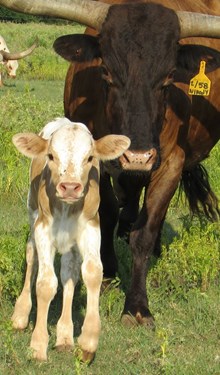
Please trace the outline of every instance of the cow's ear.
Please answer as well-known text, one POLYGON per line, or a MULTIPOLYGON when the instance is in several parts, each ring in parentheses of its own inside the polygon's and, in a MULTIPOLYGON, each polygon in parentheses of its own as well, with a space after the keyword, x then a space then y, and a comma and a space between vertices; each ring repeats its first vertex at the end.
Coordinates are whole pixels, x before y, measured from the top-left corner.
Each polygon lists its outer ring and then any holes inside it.
POLYGON ((95 58, 101 57, 98 38, 90 35, 80 34, 68 35, 62 36, 56 39, 53 45, 54 50, 61 56, 68 61, 73 62, 84 62, 93 60, 95 58))
POLYGON ((110 160, 114 159, 120 156, 129 148, 130 144, 130 140, 128 137, 120 135, 108 135, 104 137, 99 139, 100 140, 95 141, 95 156, 99 158, 99 159, 103 161, 110 160))
POLYGON ((201 60, 206 61, 206 73, 210 72, 220 67, 220 52, 214 49, 201 45, 179 45, 177 57, 177 70, 181 70, 193 74, 197 74, 199 70, 201 60))
POLYGON ((48 145, 48 141, 42 138, 36 134, 34 133, 19 133, 15 135, 14 135, 12 139, 13 142, 15 146, 21 153, 30 158, 36 157, 40 154, 48 152, 47 151, 48 145))

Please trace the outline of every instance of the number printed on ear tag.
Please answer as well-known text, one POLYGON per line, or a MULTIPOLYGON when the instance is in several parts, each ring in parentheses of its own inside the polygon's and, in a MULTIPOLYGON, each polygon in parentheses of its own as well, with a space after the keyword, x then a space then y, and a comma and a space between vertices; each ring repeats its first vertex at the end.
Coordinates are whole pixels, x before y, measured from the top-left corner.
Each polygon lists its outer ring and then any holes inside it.
POLYGON ((198 74, 190 80, 190 84, 188 93, 191 95, 206 96, 208 96, 210 92, 211 85, 211 81, 209 79, 205 74, 205 69, 206 63, 205 61, 201 61, 200 64, 200 69, 198 74))

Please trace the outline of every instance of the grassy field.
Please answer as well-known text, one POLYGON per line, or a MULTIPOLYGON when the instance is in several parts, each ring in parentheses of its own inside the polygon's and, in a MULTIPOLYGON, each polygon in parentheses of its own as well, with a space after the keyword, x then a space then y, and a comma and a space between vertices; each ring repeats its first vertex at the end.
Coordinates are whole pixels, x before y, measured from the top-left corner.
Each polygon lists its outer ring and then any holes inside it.
MULTIPOLYGON (((50 338, 47 363, 37 363, 31 359, 29 344, 36 316, 36 304, 34 304, 29 326, 24 332, 15 332, 12 328, 10 320, 15 300, 21 290, 25 263, 25 244, 29 230, 26 209, 29 161, 17 152, 11 142, 12 135, 21 131, 39 131, 45 123, 63 114, 63 90, 65 74, 68 64, 53 53, 52 45, 57 36, 74 32, 82 32, 82 28, 69 25, 64 26, 28 24, 24 25, 0 24, 0 34, 4 36, 11 51, 27 48, 38 35, 39 46, 34 54, 21 62, 17 74, 17 80, 5 79, 6 86, 0 89, 0 249, 0 375, 70 375, 74 374, 97 375, 101 374, 116 375, 220 375, 220 292, 219 288, 220 264, 220 232, 219 223, 212 224, 196 219, 191 221, 185 203, 178 200, 176 195, 172 200, 162 236, 163 248, 163 257, 159 260, 153 259, 148 281, 150 306, 156 320, 156 331, 149 331, 141 327, 129 330, 124 328, 119 321, 124 301, 124 294, 128 284, 131 258, 127 245, 122 241, 115 241, 119 262, 119 275, 101 295, 100 305, 102 328, 99 348, 94 362, 89 366, 80 363, 73 353, 58 353, 53 349, 55 342, 55 330, 61 307, 61 288, 52 303, 49 315, 48 323, 50 338)), ((216 193, 220 198, 220 145, 216 145, 205 164, 210 172, 210 179, 216 193)), ((79 285, 74 300, 73 312, 76 338, 79 334, 85 307, 85 288, 79 285)), ((55 265, 59 270, 59 256, 55 265)))

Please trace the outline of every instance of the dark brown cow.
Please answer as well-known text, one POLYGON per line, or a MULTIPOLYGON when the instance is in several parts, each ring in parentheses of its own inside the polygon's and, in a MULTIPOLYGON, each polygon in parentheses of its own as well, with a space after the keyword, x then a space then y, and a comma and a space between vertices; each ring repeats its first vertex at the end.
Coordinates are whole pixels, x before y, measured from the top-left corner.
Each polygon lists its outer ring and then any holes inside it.
MULTIPOLYGON (((105 274, 112 277, 115 273, 117 266, 113 245, 113 232, 118 221, 118 235, 123 236, 130 232, 130 245, 133 257, 133 262, 130 288, 126 297, 123 318, 125 323, 152 325, 153 318, 149 310, 146 289, 146 278, 150 256, 160 248, 160 231, 171 199, 180 182, 184 185, 192 209, 195 213, 203 210, 210 219, 216 219, 219 214, 217 199, 210 187, 207 176, 200 163, 209 153, 220 137, 220 101, 218 93, 220 85, 220 42, 216 39, 207 39, 203 37, 220 37, 220 29, 219 18, 208 19, 180 12, 189 11, 216 15, 220 14, 220 1, 165 0, 150 2, 129 1, 108 1, 119 5, 110 6, 101 2, 75 0, 73 9, 73 2, 63 0, 58 11, 52 0, 48 2, 52 8, 43 7, 43 2, 38 0, 34 6, 28 7, 21 6, 20 10, 37 14, 47 13, 53 16, 59 14, 62 18, 74 19, 97 29, 99 34, 92 30, 87 30, 87 36, 69 36, 58 39, 55 44, 55 50, 72 63, 67 74, 65 92, 65 115, 73 121, 81 121, 85 123, 96 138, 112 132, 129 136, 131 140, 131 147, 115 164, 109 163, 104 165, 100 188, 101 196, 100 212, 102 236, 102 258, 105 274), (190 79, 198 73, 201 59, 207 62, 206 72, 212 84, 209 96, 189 96, 188 91, 190 79), (139 198, 143 189, 145 193, 143 204, 139 214, 139 198), (110 182, 110 175, 113 176, 114 190, 110 182), (179 40, 191 36, 200 38, 179 40)), ((6 0, 1 0, 0 4, 8 5, 6 0)))

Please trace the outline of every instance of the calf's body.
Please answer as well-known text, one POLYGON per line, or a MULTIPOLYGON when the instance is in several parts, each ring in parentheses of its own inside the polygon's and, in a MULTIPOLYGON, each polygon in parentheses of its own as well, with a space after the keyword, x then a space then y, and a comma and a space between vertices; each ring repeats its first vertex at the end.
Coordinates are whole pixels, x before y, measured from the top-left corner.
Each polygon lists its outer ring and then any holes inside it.
POLYGON ((37 302, 37 318, 31 341, 34 357, 40 360, 46 360, 48 343, 47 318, 50 304, 56 293, 58 283, 53 264, 56 251, 61 254, 61 280, 63 287, 63 304, 61 316, 57 324, 57 334, 56 347, 62 349, 73 347, 72 303, 75 286, 79 278, 80 268, 87 291, 87 308, 81 334, 78 340, 82 353, 83 360, 92 360, 97 347, 100 333, 99 296, 102 279, 102 266, 100 258, 100 231, 98 210, 99 206, 99 160, 108 160, 120 156, 129 146, 130 142, 127 137, 110 135, 103 138, 98 141, 94 141, 91 134, 83 124, 71 122, 64 117, 47 124, 39 135, 31 133, 21 133, 14 136, 13 141, 16 147, 25 155, 32 158, 31 171, 31 181, 28 199, 28 206, 31 230, 26 249, 27 270, 23 290, 16 303, 12 319, 14 328, 23 329, 27 326, 30 312, 32 306, 31 295, 32 285, 37 272, 36 288, 37 302))

